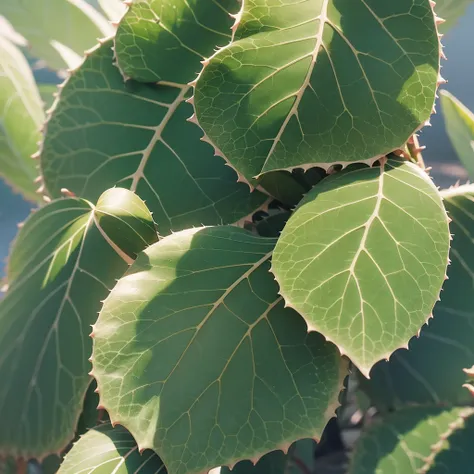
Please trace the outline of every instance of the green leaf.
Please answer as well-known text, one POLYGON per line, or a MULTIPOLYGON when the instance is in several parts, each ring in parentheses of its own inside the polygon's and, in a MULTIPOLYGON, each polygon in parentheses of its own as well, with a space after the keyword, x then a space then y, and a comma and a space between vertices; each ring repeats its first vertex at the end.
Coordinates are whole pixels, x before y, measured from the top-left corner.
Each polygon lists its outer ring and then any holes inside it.
POLYGON ((474 180, 474 114, 449 92, 444 90, 440 92, 441 99, 441 103, 445 120, 446 128, 448 135, 457 154, 462 163, 468 172, 470 178, 474 180))
POLYGON ((100 7, 111 21, 117 21, 121 19, 125 12, 126 8, 125 4, 120 0, 98 0, 100 7))
POLYGON ((37 150, 37 142, 40 138, 40 128, 44 120, 44 115, 41 100, 30 68, 25 58, 19 49, 6 39, 0 36, 0 175, 11 185, 28 199, 34 201, 38 201, 38 196, 35 192, 37 187, 33 182, 37 174, 35 162, 31 159, 31 155, 37 150))
POLYGON ((305 319, 310 330, 317 330, 339 347, 366 376, 375 362, 387 357, 396 349, 408 343, 430 316, 444 280, 448 258, 450 236, 447 217, 440 194, 425 172, 412 163, 389 160, 380 166, 371 168, 360 165, 326 178, 305 197, 283 230, 275 249, 272 269, 280 285, 280 291, 287 305, 297 310, 305 319))
MULTIPOLYGON (((349 469, 348 474, 445 474, 464 473, 471 472, 472 460, 458 469, 451 470, 448 465, 443 465, 447 455, 452 458, 460 455, 460 448, 454 444, 450 454, 446 453, 450 443, 449 437, 464 426, 464 418, 471 417, 468 424, 473 425, 472 416, 474 412, 473 408, 447 408, 422 406, 406 408, 375 421, 365 430, 355 446, 349 469)), ((469 443, 472 445, 472 436, 469 443)), ((465 460, 467 456, 461 456, 465 460)))
POLYGON ((249 193, 248 185, 236 182, 237 176, 221 159, 213 156, 212 147, 200 141, 201 131, 194 124, 187 121, 192 112, 192 107, 184 101, 188 95, 188 86, 175 86, 146 85, 132 81, 124 82, 118 70, 113 64, 112 42, 107 41, 87 58, 82 67, 69 78, 48 124, 41 155, 41 165, 46 188, 53 197, 60 197, 62 188, 66 188, 81 197, 94 201, 105 189, 117 185, 136 191, 152 212, 161 235, 193 226, 234 223, 254 212, 267 201, 268 197, 260 192, 249 193))
POLYGON ((240 462, 231 470, 226 467, 222 467, 220 474, 305 474, 314 472, 314 460, 315 442, 311 438, 298 441, 291 446, 287 454, 282 451, 274 451, 266 455, 254 465, 251 461, 244 461, 240 462))
POLYGON ((449 438, 435 447, 434 451, 421 474, 448 474, 467 473, 472 471, 472 466, 473 462, 472 455, 472 442, 474 438, 474 417, 472 411, 467 410, 451 427, 447 434, 449 438))
POLYGON ((78 441, 67 455, 57 474, 75 474, 85 472, 89 474, 166 474, 166 470, 158 456, 150 451, 140 454, 133 438, 124 428, 119 426, 114 428, 109 424, 105 424, 89 431, 78 441))
POLYGON ((269 171, 317 166, 327 168, 334 163, 371 162, 391 151, 402 147, 409 137, 429 118, 434 103, 439 65, 439 42, 430 0, 406 0, 390 1, 370 0, 311 0, 304 2, 269 2, 265 0, 246 0, 236 20, 235 35, 231 44, 220 50, 206 62, 197 82, 194 101, 198 120, 206 135, 234 168, 249 182, 256 176, 269 171))
POLYGON ((472 249, 474 234, 474 185, 466 185, 443 192, 445 206, 452 220, 451 231, 454 235, 450 256, 452 262, 448 269, 448 279, 445 283, 441 295, 441 301, 435 306, 434 317, 422 330, 419 338, 414 338, 409 345, 409 351, 401 350, 394 353, 388 362, 382 361, 373 368, 370 380, 361 379, 361 386, 379 410, 391 409, 397 406, 409 403, 438 403, 442 402, 465 403, 471 399, 469 392, 462 386, 468 378, 463 370, 474 365, 474 303, 472 296, 474 281, 474 253, 472 249))
POLYGON ((118 65, 124 75, 143 82, 152 82, 165 81, 185 84, 196 78, 196 74, 202 67, 200 62, 213 53, 215 46, 224 46, 231 41, 231 27, 233 22, 229 12, 236 13, 239 8, 239 0, 135 0, 118 27, 115 43, 118 65))
POLYGON ((2 422, 0 433, 0 452, 17 456, 43 458, 46 454, 59 452, 73 438, 87 388, 90 382, 88 358, 91 352, 90 325, 95 322, 101 303, 138 251, 157 239, 151 216, 144 204, 136 195, 124 189, 116 188, 105 192, 95 207, 87 201, 72 198, 57 200, 34 213, 28 218, 15 241, 8 266, 9 289, 0 303, 0 378, 7 382, 0 386, 0 418, 2 422))
POLYGON ((308 437, 319 437, 329 418, 333 416, 346 367, 334 345, 327 343, 321 335, 314 333, 308 335, 303 321, 298 314, 284 307, 275 282, 269 271, 271 254, 276 240, 256 236, 242 229, 228 226, 185 230, 167 237, 145 250, 107 298, 94 329, 93 372, 98 383, 100 398, 112 421, 127 426, 141 449, 150 448, 156 451, 172 474, 197 474, 220 465, 231 465, 243 459, 257 459, 269 451, 287 448, 295 440, 308 437))
POLYGON ((0 15, 4 15, 18 32, 25 37, 29 44, 33 55, 45 61, 52 69, 72 68, 77 67, 85 50, 90 48, 96 44, 98 38, 111 35, 114 30, 105 18, 84 0, 0 0, 0 15))

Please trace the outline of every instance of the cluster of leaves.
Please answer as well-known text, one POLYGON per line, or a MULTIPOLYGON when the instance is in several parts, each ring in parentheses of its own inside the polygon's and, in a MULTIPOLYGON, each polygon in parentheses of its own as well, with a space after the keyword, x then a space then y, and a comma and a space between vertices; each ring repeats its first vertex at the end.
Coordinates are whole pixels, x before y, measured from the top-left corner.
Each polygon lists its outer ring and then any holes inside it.
MULTIPOLYGON (((113 0, 99 2, 114 26, 83 0, 0 1, 0 10, 37 55, 53 68, 71 67, 50 111, 45 113, 27 61, 10 40, 0 38, 0 102, 4 110, 0 131, 1 174, 29 199, 47 201, 26 220, 11 249, 7 270, 8 289, 0 303, 0 378, 9 382, 0 388, 0 452, 6 458, 4 470, 22 471, 25 460, 35 459, 54 472, 63 456, 59 472, 201 474, 220 467, 222 473, 310 473, 314 445, 335 413, 350 366, 380 417, 364 429, 347 469, 350 474, 461 472, 469 462, 467 447, 460 457, 450 446, 468 446, 474 428, 471 390, 463 388, 473 371, 472 321, 474 186, 467 185, 440 192, 428 176, 415 134, 430 119, 440 79, 439 23, 430 0, 296 0, 136 0, 124 6, 113 0), (446 277, 452 232, 454 236, 447 282, 432 321, 428 323, 446 277), (77 62, 91 36, 109 35, 77 62), (51 25, 47 14, 51 7, 63 20, 51 25)), ((448 129, 457 149, 472 170, 473 117, 446 93, 442 102, 450 118, 448 129)))

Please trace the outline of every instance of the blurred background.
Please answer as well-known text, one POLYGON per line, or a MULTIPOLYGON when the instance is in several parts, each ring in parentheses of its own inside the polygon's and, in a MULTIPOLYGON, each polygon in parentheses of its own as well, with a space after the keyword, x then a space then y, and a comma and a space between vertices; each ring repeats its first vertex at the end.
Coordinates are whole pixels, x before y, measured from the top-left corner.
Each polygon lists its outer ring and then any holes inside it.
MULTIPOLYGON (((457 10, 453 20, 446 27, 447 31, 443 40, 446 55, 448 60, 442 62, 442 75, 449 82, 444 86, 470 109, 474 111, 474 27, 474 0, 439 0, 440 11, 442 17, 444 11, 457 10)), ((433 167, 432 174, 437 184, 442 187, 447 187, 459 181, 467 181, 467 175, 455 153, 445 130, 442 112, 438 104, 438 113, 431 119, 432 127, 425 127, 420 135, 420 143, 427 146, 427 150, 423 154, 426 164, 433 167)), ((12 191, 4 182, 0 180, 0 279, 3 275, 5 264, 10 244, 17 231, 17 224, 25 219, 34 205, 24 200, 12 191)), ((38 82, 54 84, 60 83, 63 79, 47 69, 42 68, 35 58, 28 57, 36 78, 38 82)), ((0 20, 0 35, 6 27, 0 20)), ((87 0, 90 4, 97 6, 97 0, 87 0)))

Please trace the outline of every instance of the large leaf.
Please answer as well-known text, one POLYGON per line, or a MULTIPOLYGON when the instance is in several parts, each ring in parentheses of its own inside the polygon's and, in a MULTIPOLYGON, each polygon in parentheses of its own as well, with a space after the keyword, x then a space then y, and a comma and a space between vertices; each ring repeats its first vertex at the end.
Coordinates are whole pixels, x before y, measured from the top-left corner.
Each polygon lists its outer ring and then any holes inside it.
POLYGON ((441 402, 462 403, 467 402, 471 396, 467 390, 462 387, 467 378, 463 370, 474 365, 474 254, 473 250, 474 228, 474 185, 468 185, 442 192, 447 211, 452 219, 451 228, 454 238, 450 255, 452 262, 448 270, 449 279, 445 282, 441 296, 441 301, 435 306, 434 317, 422 331, 420 337, 412 340, 409 345, 409 350, 400 350, 394 353, 388 362, 384 361, 377 364, 372 371, 370 380, 361 380, 362 386, 378 409, 383 410, 409 403, 437 403, 441 402))
POLYGON ((287 448, 295 440, 307 437, 319 437, 327 421, 334 413, 345 370, 337 349, 317 333, 307 334, 305 324, 298 314, 285 308, 269 269, 275 239, 258 237, 244 230, 231 226, 185 230, 167 237, 143 252, 124 278, 120 280, 106 301, 94 329, 93 372, 98 384, 101 402, 113 420, 127 427, 135 438, 140 448, 152 448, 159 454, 171 474, 197 474, 220 465, 231 465, 242 459, 257 459, 269 451, 287 448))
POLYGON ((29 43, 33 55, 46 61, 51 68, 58 69, 67 67, 74 68, 80 63, 84 51, 90 48, 97 42, 97 38, 101 38, 113 34, 113 29, 106 19, 84 0, 0 0, 0 15, 4 15, 19 33, 24 36, 29 43))
POLYGON ((456 408, 448 409, 437 407, 422 407, 408 407, 376 421, 366 429, 356 444, 349 469, 348 474, 456 474, 472 472, 472 458, 461 450, 465 447, 471 455, 471 449, 474 430, 474 410, 470 408, 456 408), (459 446, 455 442, 459 436, 458 431, 463 431, 463 445, 459 446))
POLYGON ((255 465, 250 461, 244 461, 240 462, 231 470, 226 467, 222 467, 220 474, 305 474, 314 472, 314 462, 315 442, 311 439, 306 439, 295 442, 289 449, 287 454, 282 451, 274 451, 266 455, 258 461, 255 465))
POLYGON ((341 349, 366 376, 374 363, 389 356, 396 349, 407 344, 410 338, 417 333, 430 315, 444 281, 447 263, 450 237, 447 217, 440 194, 425 172, 412 163, 386 160, 379 166, 371 168, 359 165, 323 180, 305 197, 283 230, 274 253, 272 269, 280 285, 280 291, 287 305, 297 310, 306 319, 309 329, 319 331, 341 349))
POLYGON ((48 125, 41 156, 41 165, 46 188, 53 197, 60 196, 62 187, 93 201, 106 189, 117 184, 137 192, 147 203, 162 235, 192 226, 233 223, 250 214, 265 202, 268 197, 258 192, 250 194, 247 185, 236 182, 237 176, 221 159, 213 156, 212 148, 200 140, 201 132, 195 125, 187 121, 192 112, 192 107, 184 101, 189 94, 187 85, 174 87, 142 84, 132 81, 125 83, 113 62, 112 42, 107 41, 87 58, 82 67, 71 76, 65 86, 48 125))
POLYGON ((33 182, 37 174, 36 165, 30 156, 38 149, 36 144, 40 137, 40 128, 44 120, 44 115, 41 99, 28 63, 20 50, 6 39, 0 36, 0 175, 4 178, 16 189, 22 192, 27 199, 38 200, 38 196, 35 192, 37 187, 33 182))
POLYGON ((239 8, 239 0, 135 0, 120 24, 116 35, 115 48, 117 56, 117 62, 124 75, 143 82, 152 82, 165 81, 185 84, 196 78, 196 74, 202 67, 200 62, 213 53, 216 46, 224 46, 231 41, 231 27, 233 22, 230 13, 236 13, 239 8))
POLYGON ((195 106, 199 123, 216 147, 247 181, 259 174, 274 170, 314 166, 327 167, 334 163, 369 162, 402 146, 409 137, 429 117, 434 103, 439 64, 439 43, 430 0, 317 0, 274 2, 263 0, 247 0, 237 18, 234 41, 207 60, 196 85, 195 106))
POLYGON ((0 303, 0 378, 5 381, 0 388, 0 452, 19 456, 40 458, 51 452, 59 452, 73 437, 87 388, 90 382, 88 358, 91 352, 90 325, 94 323, 102 301, 137 253, 158 238, 150 214, 140 198, 126 190, 117 188, 103 193, 96 207, 84 200, 70 198, 58 200, 32 214, 21 230, 14 244, 8 267, 9 290, 0 303))
POLYGON ((96 474, 166 474, 166 470, 158 456, 150 451, 140 454, 133 438, 123 427, 112 428, 111 424, 105 424, 89 431, 78 441, 67 455, 57 474, 75 474, 79 473, 96 474))
POLYGON ((446 129, 451 142, 459 158, 465 167, 471 179, 474 179, 474 115, 470 110, 451 94, 444 90, 441 93, 441 103, 443 110, 443 114, 445 119, 446 129))

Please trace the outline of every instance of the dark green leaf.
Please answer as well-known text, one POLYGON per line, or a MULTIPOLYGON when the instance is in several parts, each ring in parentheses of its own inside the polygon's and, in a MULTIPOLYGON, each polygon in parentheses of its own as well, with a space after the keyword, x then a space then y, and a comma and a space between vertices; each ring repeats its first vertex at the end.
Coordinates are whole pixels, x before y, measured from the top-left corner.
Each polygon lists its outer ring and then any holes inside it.
POLYGON ((236 13, 239 8, 239 0, 135 0, 120 23, 116 34, 115 47, 118 65, 124 75, 143 82, 152 82, 165 81, 185 84, 196 78, 196 74, 201 68, 200 62, 210 55, 216 46, 224 46, 231 41, 231 27, 233 22, 230 13, 236 13))
MULTIPOLYGON (((352 456, 348 474, 462 474, 466 474, 472 471, 472 459, 466 462, 468 456, 455 444, 451 442, 458 438, 456 432, 464 429, 465 424, 464 420, 469 417, 469 431, 464 434, 468 436, 473 433, 473 418, 474 410, 470 408, 447 408, 423 406, 417 406, 404 409, 377 420, 367 427, 358 441, 352 456), (454 464, 444 464, 448 460, 454 464), (459 469, 455 469, 456 464, 459 469)), ((464 440, 461 446, 472 445, 472 437, 464 440)))
POLYGON ((251 193, 245 184, 237 183, 236 174, 219 158, 213 156, 212 147, 200 141, 201 130, 187 120, 192 112, 192 107, 184 101, 188 95, 188 86, 168 86, 146 85, 131 81, 124 83, 119 71, 113 64, 112 42, 108 41, 90 55, 80 69, 71 76, 65 86, 48 125, 41 155, 41 165, 46 188, 53 197, 60 197, 62 188, 66 188, 81 197, 95 201, 105 189, 117 185, 136 191, 152 212, 161 235, 193 226, 234 223, 252 213, 267 201, 268 197, 260 192, 251 193))

